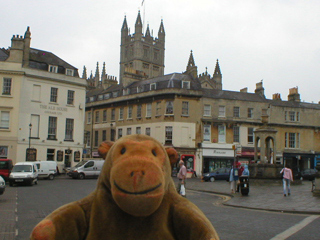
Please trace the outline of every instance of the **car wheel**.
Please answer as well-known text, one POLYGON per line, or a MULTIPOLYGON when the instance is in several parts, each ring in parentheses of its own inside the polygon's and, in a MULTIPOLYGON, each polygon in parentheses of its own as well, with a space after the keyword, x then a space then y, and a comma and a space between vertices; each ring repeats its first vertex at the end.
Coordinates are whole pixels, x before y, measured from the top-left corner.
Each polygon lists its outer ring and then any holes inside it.
POLYGON ((54 175, 50 174, 48 178, 49 180, 53 180, 54 179, 54 175))
POLYGON ((214 177, 210 177, 210 182, 214 182, 215 180, 215 178, 214 177))
POLYGON ((82 173, 80 173, 78 177, 80 179, 84 179, 85 177, 86 176, 82 173))

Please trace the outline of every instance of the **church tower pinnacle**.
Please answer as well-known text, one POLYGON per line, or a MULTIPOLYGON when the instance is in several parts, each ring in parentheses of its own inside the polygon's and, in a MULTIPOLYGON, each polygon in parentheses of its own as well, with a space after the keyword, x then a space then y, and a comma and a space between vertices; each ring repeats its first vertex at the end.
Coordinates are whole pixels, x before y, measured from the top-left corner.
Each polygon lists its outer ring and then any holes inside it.
POLYGON ((139 10, 135 25, 135 40, 141 40, 143 34, 142 29, 143 25, 142 27, 142 22, 140 12, 139 10))
POLYGON ((191 50, 187 66, 186 71, 186 73, 190 74, 190 75, 194 77, 192 78, 196 78, 198 73, 197 69, 197 65, 196 67, 193 55, 193 51, 191 50))
POLYGON ((83 67, 83 71, 82 78, 86 80, 87 80, 87 70, 85 66, 83 67))
POLYGON ((218 88, 218 89, 222 89, 222 76, 220 68, 218 59, 217 59, 215 68, 213 76, 213 80, 216 84, 218 88))
POLYGON ((128 35, 129 32, 126 19, 126 16, 125 16, 121 30, 121 44, 122 44, 124 40, 125 40, 128 35))
POLYGON ((97 62, 96 70, 94 80, 95 78, 95 86, 98 87, 100 82, 100 78, 99 67, 99 63, 97 62))

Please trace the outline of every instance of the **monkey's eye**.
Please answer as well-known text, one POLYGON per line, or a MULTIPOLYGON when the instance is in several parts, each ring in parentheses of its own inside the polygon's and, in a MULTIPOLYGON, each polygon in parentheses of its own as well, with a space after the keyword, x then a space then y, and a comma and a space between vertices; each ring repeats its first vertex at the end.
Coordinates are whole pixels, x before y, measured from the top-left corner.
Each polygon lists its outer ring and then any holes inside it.
POLYGON ((120 154, 124 154, 126 152, 126 148, 124 147, 123 147, 120 152, 122 153, 120 154))
POLYGON ((156 152, 153 148, 152 153, 154 156, 157 156, 156 152))

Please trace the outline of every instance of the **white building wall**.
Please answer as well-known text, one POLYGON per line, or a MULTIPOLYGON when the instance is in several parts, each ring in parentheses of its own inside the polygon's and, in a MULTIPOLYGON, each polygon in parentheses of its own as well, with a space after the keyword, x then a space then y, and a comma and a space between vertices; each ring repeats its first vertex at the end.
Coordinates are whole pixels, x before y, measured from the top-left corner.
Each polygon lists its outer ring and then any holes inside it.
MULTIPOLYGON (((39 138, 35 139, 37 127, 33 126, 31 134, 31 148, 37 148, 37 160, 47 160, 47 148, 55 149, 55 155, 59 149, 63 151, 67 149, 72 150, 72 156, 70 156, 73 162, 74 157, 73 155, 75 151, 80 151, 82 156, 83 143, 85 104, 85 80, 78 78, 66 76, 59 74, 28 70, 29 76, 25 77, 21 86, 20 105, 18 141, 17 162, 25 161, 26 155, 26 150, 29 146, 29 125, 31 122, 31 115, 40 115, 39 132, 39 138), (56 140, 48 140, 48 130, 49 116, 57 117, 57 129, 56 140), (73 141, 65 141, 66 118, 74 119, 73 141), (58 94, 57 103, 50 103, 50 99, 51 87, 58 88, 58 94), (67 99, 68 89, 75 92, 73 105, 67 105, 67 99), (34 85, 40 86, 40 100, 35 100, 33 96, 34 85), (77 79, 79 84, 76 85, 75 79, 77 79), (39 75, 44 75, 45 78, 39 77, 39 75)), ((64 161, 58 162, 61 171, 65 162, 64 161)), ((56 154, 54 157, 56 161, 56 154)))
POLYGON ((19 103, 21 84, 23 73, 21 70, 21 64, 5 62, 0 62, 0 111, 9 111, 9 129, 0 129, 0 147, 7 150, 6 156, 10 159, 16 159, 17 145, 18 127, 17 129, 19 118, 19 107, 20 109, 19 103), (12 80, 11 91, 11 95, 3 95, 3 78, 11 78, 12 80), (10 71, 7 70, 10 69, 10 71))

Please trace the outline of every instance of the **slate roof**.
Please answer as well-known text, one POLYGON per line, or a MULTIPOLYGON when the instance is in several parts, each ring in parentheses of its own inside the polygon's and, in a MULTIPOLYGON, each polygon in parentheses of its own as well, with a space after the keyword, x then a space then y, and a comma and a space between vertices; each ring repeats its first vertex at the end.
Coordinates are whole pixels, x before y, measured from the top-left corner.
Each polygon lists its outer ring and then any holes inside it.
POLYGON ((3 48, 1 48, 0 51, 0 61, 5 61, 9 56, 8 50, 7 50, 3 48))
MULTIPOLYGON (((75 77, 79 77, 78 69, 63 60, 54 54, 50 52, 33 48, 30 48, 29 61, 29 67, 31 68, 43 70, 48 71, 48 66, 50 65, 54 65, 58 66, 58 73, 65 74, 66 69, 70 69, 74 70, 74 75, 75 77)), ((10 51, 10 50, 2 48, 0 50, 0 61, 4 61, 9 57, 10 51)))
POLYGON ((302 108, 317 109, 319 109, 320 111, 320 104, 314 103, 301 102, 293 101, 285 101, 273 100, 269 100, 270 103, 275 106, 282 107, 302 108))
POLYGON ((48 71, 48 66, 51 65, 57 65, 58 67, 58 73, 65 73, 65 69, 73 69, 74 71, 74 76, 79 77, 78 70, 78 69, 63 60, 52 53, 47 51, 31 48, 30 47, 29 66, 30 68, 34 68, 48 71))
MULTIPOLYGON (((100 88, 87 91, 87 97, 95 97, 93 101, 97 101, 97 96, 103 94, 118 91, 118 96, 123 96, 123 90, 129 89, 128 95, 136 94, 139 93, 138 90, 140 88, 139 92, 146 92, 150 91, 150 84, 156 83, 156 90, 167 89, 171 88, 182 89, 182 81, 190 81, 190 89, 185 90, 194 90, 202 92, 202 96, 206 98, 217 99, 233 100, 253 102, 258 102, 270 104, 274 106, 284 107, 303 108, 320 109, 320 104, 300 102, 294 101, 285 101, 279 100, 267 99, 262 95, 258 93, 239 92, 226 90, 210 89, 201 88, 201 84, 199 79, 193 79, 190 75, 181 73, 172 73, 165 75, 161 76, 150 79, 134 82, 125 88, 121 85, 115 85, 110 87, 106 89, 100 88)), ((110 94, 110 98, 112 98, 112 94, 110 94)))
POLYGON ((210 89, 202 89, 203 93, 203 96, 208 98, 219 99, 238 100, 243 101, 262 102, 267 102, 265 97, 259 94, 254 93, 240 92, 224 90, 210 89))
POLYGON ((126 87, 130 89, 130 94, 138 93, 136 89, 140 87, 142 91, 148 91, 150 88, 150 84, 156 83, 156 90, 172 88, 176 88, 181 89, 182 87, 182 81, 189 81, 190 83, 190 90, 201 90, 201 86, 200 82, 196 79, 193 79, 190 75, 178 73, 171 73, 173 74, 169 74, 142 81, 135 82, 126 87))

